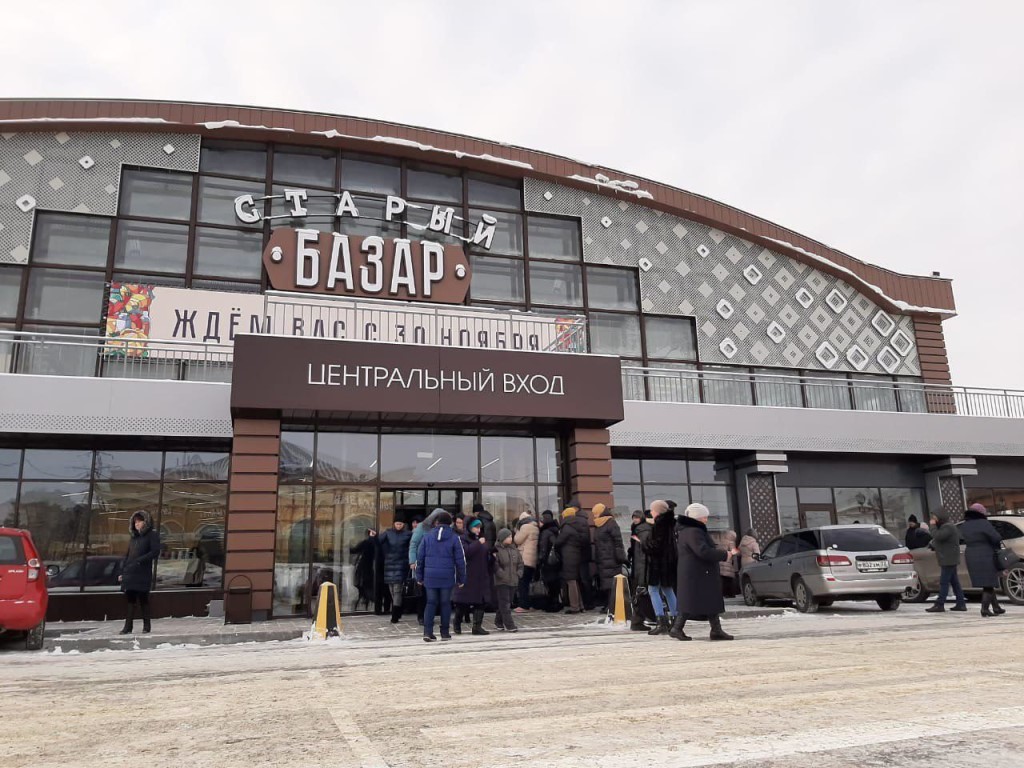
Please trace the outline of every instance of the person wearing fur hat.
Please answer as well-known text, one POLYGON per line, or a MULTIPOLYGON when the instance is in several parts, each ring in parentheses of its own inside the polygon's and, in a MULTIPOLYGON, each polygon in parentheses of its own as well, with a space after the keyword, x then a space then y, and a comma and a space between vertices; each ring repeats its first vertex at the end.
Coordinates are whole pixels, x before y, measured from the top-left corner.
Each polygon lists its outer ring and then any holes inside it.
POLYGON ((503 527, 498 533, 498 545, 495 551, 495 580, 497 595, 499 627, 510 632, 516 632, 517 628, 514 621, 511 606, 514 593, 519 584, 524 571, 524 565, 522 556, 514 543, 512 530, 503 527))
POLYGON ((558 549, 561 561, 561 577, 567 588, 569 607, 565 612, 572 614, 583 612, 580 581, 582 569, 589 565, 591 544, 589 526, 586 519, 576 507, 570 506, 562 512, 562 522, 555 545, 558 549))
POLYGON ((467 577, 466 561, 462 543, 452 529, 452 516, 442 508, 437 508, 434 527, 424 536, 419 545, 417 558, 416 579, 423 586, 426 596, 426 603, 423 626, 423 640, 430 643, 438 639, 433 635, 434 617, 440 614, 440 634, 443 641, 450 640, 451 598, 453 590, 464 585, 467 577))
POLYGON ((1002 546, 1002 539, 992 524, 987 518, 987 509, 978 502, 964 512, 964 521, 959 528, 960 536, 966 545, 964 556, 972 587, 983 589, 981 615, 985 617, 997 616, 1006 612, 998 603, 995 590, 999 587, 999 570, 997 566, 996 553, 1002 546))
POLYGON ((599 601, 605 610, 609 610, 613 601, 612 591, 615 583, 615 576, 622 572, 622 566, 626 564, 627 558, 620 529, 611 512, 604 504, 599 503, 594 505, 592 512, 594 523, 594 551, 601 596, 599 601))
POLYGON ((677 591, 678 613, 669 634, 679 640, 691 640, 684 631, 687 620, 706 620, 711 624, 710 640, 732 640, 733 636, 725 632, 721 625, 721 615, 725 609, 720 574, 719 563, 740 553, 734 546, 731 550, 718 549, 708 531, 706 523, 711 513, 704 504, 694 503, 689 505, 678 519, 677 542, 678 569, 677 574, 677 591))
POLYGON ((530 610, 530 586, 537 572, 540 529, 533 515, 528 512, 523 512, 519 518, 514 536, 514 543, 518 549, 524 564, 523 572, 517 586, 518 590, 518 606, 514 611, 520 613, 530 610))
POLYGON ((128 550, 122 564, 122 573, 119 577, 120 585, 125 594, 129 607, 128 615, 120 634, 130 634, 133 630, 133 626, 137 606, 141 613, 144 634, 151 632, 151 617, 149 601, 149 594, 152 588, 153 563, 159 556, 161 547, 159 533, 154 529, 150 512, 138 509, 131 517, 129 522, 130 538, 128 550))

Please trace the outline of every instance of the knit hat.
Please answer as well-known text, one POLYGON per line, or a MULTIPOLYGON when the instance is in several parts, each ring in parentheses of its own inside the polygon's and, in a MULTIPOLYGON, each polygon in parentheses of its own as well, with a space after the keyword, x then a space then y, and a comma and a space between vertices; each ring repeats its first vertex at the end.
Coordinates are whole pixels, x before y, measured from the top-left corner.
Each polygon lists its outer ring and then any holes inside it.
POLYGON ((476 503, 473 505, 472 512, 475 514, 486 511, 484 507, 481 503, 476 503))
POLYGON ((543 521, 548 522, 552 521, 554 518, 553 512, 550 510, 543 510, 541 517, 543 521))
POLYGON ((497 543, 502 543, 513 535, 511 530, 507 528, 503 528, 498 531, 497 538, 497 543))
POLYGON ((475 518, 468 524, 468 528, 471 530, 478 527, 482 527, 482 522, 479 518, 475 518))
POLYGON ((912 523, 917 524, 919 523, 918 519, 915 514, 911 514, 908 519, 908 523, 912 523))
POLYGON ((692 503, 686 507, 684 514, 685 516, 693 519, 706 518, 710 516, 710 511, 705 505, 698 503, 692 503))
POLYGON ((987 516, 988 513, 986 508, 983 504, 979 503, 975 503, 969 506, 970 511, 971 510, 987 516))

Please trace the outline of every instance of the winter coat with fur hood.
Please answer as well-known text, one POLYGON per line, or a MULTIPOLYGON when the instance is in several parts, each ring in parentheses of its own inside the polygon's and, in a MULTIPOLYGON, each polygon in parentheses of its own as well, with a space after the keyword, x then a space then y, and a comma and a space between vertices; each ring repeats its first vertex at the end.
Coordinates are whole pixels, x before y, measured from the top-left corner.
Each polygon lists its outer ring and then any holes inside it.
POLYGON ((129 524, 131 538, 127 552, 122 564, 122 579, 121 586, 124 591, 149 592, 152 588, 153 563, 159 556, 161 547, 159 534, 153 527, 151 515, 143 509, 132 515, 129 524), (141 516, 145 523, 142 531, 136 531, 134 523, 136 518, 141 516))

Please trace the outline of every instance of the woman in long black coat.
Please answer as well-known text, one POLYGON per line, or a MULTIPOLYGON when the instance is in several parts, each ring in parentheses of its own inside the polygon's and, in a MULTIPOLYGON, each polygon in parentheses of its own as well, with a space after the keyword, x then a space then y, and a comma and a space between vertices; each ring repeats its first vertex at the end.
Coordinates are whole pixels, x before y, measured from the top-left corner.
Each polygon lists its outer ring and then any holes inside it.
POLYGON ((464 585, 456 588, 453 594, 453 601, 455 605, 455 618, 453 627, 456 634, 462 634, 462 621, 472 616, 472 634, 477 635, 490 634, 483 627, 485 606, 491 599, 491 542, 482 536, 483 522, 478 518, 469 520, 465 534, 461 537, 466 560, 466 579, 464 585))
POLYGON ((132 632, 137 606, 141 609, 144 633, 151 632, 151 616, 149 602, 149 594, 152 588, 153 563, 159 556, 161 547, 159 533, 154 529, 151 516, 146 510, 139 510, 132 515, 129 524, 131 536, 127 553, 122 563, 121 587, 129 604, 129 611, 121 634, 128 634, 132 632))
POLYGON ((561 577, 567 588, 570 607, 566 609, 566 613, 579 613, 583 611, 580 580, 583 567, 589 564, 591 544, 589 526, 585 517, 578 514, 577 507, 567 507, 562 514, 562 523, 556 543, 561 560, 561 577))
POLYGON ((717 548, 707 529, 707 520, 710 514, 706 506, 694 503, 688 506, 683 515, 678 517, 677 543, 678 565, 677 598, 679 612, 670 632, 671 636, 681 640, 691 640, 683 631, 687 619, 706 620, 711 624, 710 640, 730 640, 734 639, 722 629, 720 617, 725 610, 719 565, 732 555, 738 554, 738 550, 728 551, 717 548))
POLYGON ((653 609, 659 624, 648 633, 652 635, 669 634, 671 623, 678 614, 676 590, 678 575, 678 556, 676 538, 676 522, 667 502, 660 500, 656 500, 651 503, 651 513, 654 520, 651 533, 644 545, 647 562, 647 581, 653 609))
POLYGON ((615 576, 622 573, 622 566, 628 561, 622 538, 621 531, 611 512, 601 503, 595 505, 592 511, 595 525, 594 540, 594 549, 600 589, 602 594, 602 604, 610 609, 613 598, 611 594, 615 581, 615 576))
POLYGON ((560 594, 561 590, 561 567, 557 552, 556 545, 559 529, 558 523, 554 520, 553 513, 549 510, 545 510, 541 517, 541 527, 538 545, 538 566, 547 594, 546 612, 553 612, 561 610, 560 594), (551 552, 555 550, 555 562, 552 562, 551 552))
POLYGON ((975 505, 964 513, 965 520, 960 527, 960 536, 966 545, 965 560, 972 587, 983 589, 981 615, 987 617, 1004 613, 998 602, 995 591, 1000 585, 999 572, 996 561, 996 551, 1002 547, 1002 539, 983 511, 976 508, 982 505, 975 505))

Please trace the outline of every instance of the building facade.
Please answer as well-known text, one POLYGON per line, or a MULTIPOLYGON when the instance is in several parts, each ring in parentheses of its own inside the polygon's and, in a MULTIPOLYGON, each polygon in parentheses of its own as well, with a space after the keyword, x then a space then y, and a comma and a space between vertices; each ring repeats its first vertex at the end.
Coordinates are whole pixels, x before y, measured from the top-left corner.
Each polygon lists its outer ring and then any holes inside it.
POLYGON ((525 512, 609 503, 628 532, 629 513, 659 498, 708 504, 714 528, 754 529, 763 540, 794 527, 832 522, 876 522, 902 536, 909 515, 981 501, 993 509, 1024 510, 1024 394, 960 389, 951 383, 941 324, 956 313, 949 279, 897 274, 715 201, 658 183, 544 153, 418 128, 329 115, 182 103, 0 100, 0 523, 30 529, 51 568, 51 618, 98 618, 121 613, 116 580, 133 510, 149 509, 160 527, 164 550, 155 570, 154 609, 165 615, 202 615, 228 586, 249 585, 257 618, 305 615, 320 582, 335 581, 347 611, 372 587, 357 567, 369 531, 443 507, 467 511, 479 500, 505 525, 525 512))

